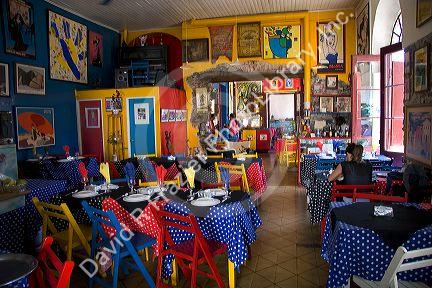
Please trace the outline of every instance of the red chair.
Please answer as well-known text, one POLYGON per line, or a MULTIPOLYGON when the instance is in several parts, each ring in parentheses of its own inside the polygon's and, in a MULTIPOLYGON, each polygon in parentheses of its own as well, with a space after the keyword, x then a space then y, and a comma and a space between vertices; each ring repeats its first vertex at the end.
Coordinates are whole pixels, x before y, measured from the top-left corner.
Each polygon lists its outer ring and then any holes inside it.
POLYGON ((353 198, 353 194, 358 192, 359 190, 363 193, 377 194, 377 190, 375 185, 374 184, 366 185, 338 185, 335 183, 333 183, 331 201, 334 202, 338 199, 336 198, 341 198, 346 197, 353 198))
POLYGON ((53 237, 46 237, 43 242, 42 247, 37 258, 39 263, 38 267, 32 275, 30 279, 30 285, 32 288, 36 287, 41 288, 68 288, 73 268, 75 264, 73 261, 67 261, 63 264, 55 254, 51 248, 53 241, 53 237))
POLYGON ((408 201, 408 193, 405 192, 405 193, 404 197, 388 195, 384 195, 368 193, 361 193, 354 192, 353 195, 353 202, 356 202, 358 198, 359 199, 366 199, 371 201, 386 202, 390 202, 407 203, 408 201))
POLYGON ((185 276, 191 283, 191 287, 196 287, 196 279, 198 274, 203 275, 207 278, 215 280, 219 288, 225 287, 220 274, 214 262, 214 256, 222 254, 227 251, 227 245, 214 240, 209 240, 205 239, 199 227, 195 217, 191 215, 184 216, 160 210, 151 205, 151 209, 160 228, 160 233, 158 237, 158 251, 159 251, 156 287, 171 287, 162 282, 162 267, 163 257, 170 255, 174 255, 176 261, 185 276), (191 239, 177 244, 174 243, 167 228, 181 230, 189 233, 193 235, 191 239), (198 266, 206 262, 210 268, 211 274, 198 269, 198 266))

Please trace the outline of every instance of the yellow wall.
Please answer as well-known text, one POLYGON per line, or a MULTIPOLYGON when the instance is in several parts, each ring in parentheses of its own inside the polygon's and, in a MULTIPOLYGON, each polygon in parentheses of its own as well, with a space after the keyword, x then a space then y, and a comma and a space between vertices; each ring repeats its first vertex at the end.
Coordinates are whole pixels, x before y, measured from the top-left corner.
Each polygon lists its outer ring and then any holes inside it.
MULTIPOLYGON (((160 113, 156 113, 160 110, 159 91, 159 87, 142 87, 140 88, 131 88, 119 89, 122 96, 122 101, 123 129, 123 142, 125 150, 124 154, 126 159, 128 156, 129 139, 128 135, 129 131, 127 124, 127 100, 130 98, 140 98, 155 97, 155 110, 156 132, 156 147, 157 155, 161 155, 161 146, 160 123, 160 113)), ((110 160, 112 156, 110 152, 109 145, 107 141, 108 135, 108 115, 112 112, 106 112, 105 101, 106 98, 110 98, 116 91, 116 89, 103 89, 99 90, 90 90, 76 91, 76 100, 102 100, 103 128, 105 152, 104 152, 105 160, 110 160)))
POLYGON ((130 43, 139 36, 146 34, 153 33, 160 33, 160 32, 172 35, 180 39, 182 38, 182 31, 181 26, 177 26, 179 27, 162 28, 158 29, 149 29, 145 30, 129 31, 127 33, 127 43, 130 43))

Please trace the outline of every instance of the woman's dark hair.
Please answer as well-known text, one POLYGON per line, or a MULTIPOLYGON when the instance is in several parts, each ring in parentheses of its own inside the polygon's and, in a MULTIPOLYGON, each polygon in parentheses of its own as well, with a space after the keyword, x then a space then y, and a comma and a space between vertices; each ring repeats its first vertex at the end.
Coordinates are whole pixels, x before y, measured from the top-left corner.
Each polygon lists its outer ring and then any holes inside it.
POLYGON ((356 145, 355 143, 349 143, 346 148, 345 152, 348 153, 353 154, 353 151, 356 145))
POLYGON ((358 163, 362 162, 362 158, 364 149, 362 145, 358 144, 354 146, 353 153, 353 161, 358 163))
POLYGON ((230 118, 235 118, 235 114, 234 113, 230 113, 229 117, 230 115, 230 118))

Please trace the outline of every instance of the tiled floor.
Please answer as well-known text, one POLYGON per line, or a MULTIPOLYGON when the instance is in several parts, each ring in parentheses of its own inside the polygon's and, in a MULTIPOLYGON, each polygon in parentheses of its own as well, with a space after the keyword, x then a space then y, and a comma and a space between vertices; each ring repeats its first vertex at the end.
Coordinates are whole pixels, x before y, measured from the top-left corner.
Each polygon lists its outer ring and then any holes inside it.
MULTIPOLYGON (((268 190, 259 208, 259 212, 264 224, 258 231, 258 239, 252 246, 252 257, 241 269, 240 273, 236 273, 237 287, 244 288, 255 288, 278 287, 282 288, 309 287, 324 287, 327 280, 328 265, 322 259, 320 255, 320 242, 319 227, 310 225, 306 208, 305 189, 297 187, 297 171, 290 170, 275 163, 274 155, 263 156, 268 179, 268 190)), ((147 287, 146 283, 138 273, 121 280, 124 287, 147 287)), ((226 283, 228 281, 226 256, 221 256, 215 260, 226 283)), ((84 279, 76 269, 71 287, 85 287, 84 279)), ((202 287, 216 287, 215 283, 206 279, 198 279, 202 287)), ((155 263, 151 262, 145 264, 154 276, 155 273, 155 263)), ((189 287, 189 283, 184 283, 181 276, 179 287, 189 287)))

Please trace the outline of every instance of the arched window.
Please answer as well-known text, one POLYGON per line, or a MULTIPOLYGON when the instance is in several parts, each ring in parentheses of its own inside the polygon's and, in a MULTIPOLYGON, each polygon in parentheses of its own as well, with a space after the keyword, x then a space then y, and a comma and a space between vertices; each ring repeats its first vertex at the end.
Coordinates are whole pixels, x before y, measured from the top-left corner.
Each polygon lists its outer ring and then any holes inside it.
POLYGON ((390 44, 394 44, 402 42, 403 33, 403 29, 401 12, 399 12, 398 16, 393 26, 391 40, 390 44))

